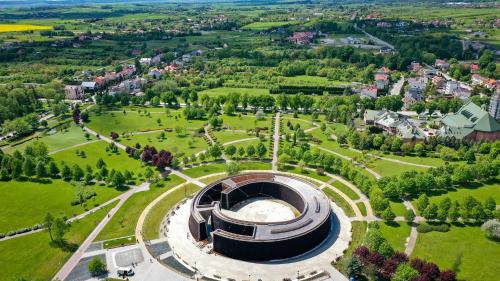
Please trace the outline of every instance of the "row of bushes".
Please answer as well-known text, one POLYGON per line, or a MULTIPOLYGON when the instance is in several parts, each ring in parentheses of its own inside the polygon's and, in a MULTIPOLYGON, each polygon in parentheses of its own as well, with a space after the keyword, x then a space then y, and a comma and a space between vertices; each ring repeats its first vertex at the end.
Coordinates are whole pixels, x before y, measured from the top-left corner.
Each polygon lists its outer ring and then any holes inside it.
POLYGON ((271 94, 282 94, 280 93, 289 94, 299 94, 297 93, 312 94, 323 95, 324 91, 330 94, 343 94, 346 89, 349 90, 351 89, 345 87, 339 86, 306 86, 302 85, 298 86, 288 85, 278 85, 271 88, 270 91, 271 94))
POLYGON ((417 231, 420 233, 426 233, 434 231, 439 232, 447 232, 450 230, 450 226, 447 224, 436 224, 438 225, 424 223, 417 226, 417 231))
POLYGON ((39 224, 34 225, 36 226, 24 228, 21 229, 8 232, 6 235, 2 233, 0 233, 0 239, 1 239, 7 236, 12 236, 28 232, 37 230, 43 227, 39 224))

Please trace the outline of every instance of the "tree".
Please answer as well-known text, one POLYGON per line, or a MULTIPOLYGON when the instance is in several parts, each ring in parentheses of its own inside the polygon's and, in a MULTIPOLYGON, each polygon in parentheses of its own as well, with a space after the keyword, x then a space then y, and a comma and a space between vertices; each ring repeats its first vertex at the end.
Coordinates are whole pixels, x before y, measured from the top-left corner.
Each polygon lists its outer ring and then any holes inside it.
POLYGON ((463 159, 469 164, 471 164, 475 162, 476 160, 475 154, 473 150, 471 149, 470 149, 464 154, 463 159))
POLYGON ((42 178, 46 176, 46 169, 45 165, 43 161, 39 161, 37 164, 36 169, 36 175, 38 178, 42 178))
POLYGON ((254 156, 256 151, 255 150, 254 146, 253 145, 249 145, 246 150, 246 152, 249 157, 253 157, 254 156))
POLYGON ((354 278, 356 280, 362 276, 363 270, 363 265, 359 259, 356 255, 352 255, 346 267, 346 270, 348 277, 354 278))
POLYGON ((256 148, 256 151, 259 158, 262 159, 265 155, 267 152, 267 150, 265 146, 262 142, 259 142, 259 143, 256 148))
POLYGON ((80 118, 83 122, 87 122, 89 119, 89 114, 85 111, 80 114, 80 118))
POLYGON ((427 196, 428 195, 422 194, 418 197, 416 204, 417 206, 417 208, 421 213, 426 209, 429 204, 429 200, 427 196))
POLYGON ((61 174, 63 179, 67 181, 71 180, 72 176, 72 172, 70 168, 70 167, 65 164, 63 164, 61 174))
POLYGON ((125 183, 125 178, 121 172, 119 171, 115 173, 113 178, 112 181, 113 185, 117 187, 120 187, 124 185, 125 183))
POLYGON ((408 222, 413 222, 413 221, 415 218, 415 212, 414 214, 413 210, 409 209, 407 210, 406 211, 404 215, 405 220, 408 222))
POLYGON ((88 264, 88 269, 91 274, 91 276, 95 277, 98 276, 105 274, 107 272, 107 268, 105 263, 98 257, 94 257, 88 264))
POLYGON ((239 147, 238 152, 238 154, 240 158, 244 156, 245 155, 245 151, 244 147, 239 147))
POLYGON ((238 174, 240 170, 240 166, 238 162, 234 161, 228 161, 225 166, 226 171, 229 176, 232 176, 238 174))
POLYGON ((409 265, 405 263, 399 265, 394 274, 393 278, 390 280, 395 281, 410 281, 412 280, 419 275, 418 271, 414 269, 409 265))
POLYGON ((59 174, 60 172, 55 162, 50 160, 48 170, 49 174, 52 178, 56 178, 59 174))
POLYGON ((489 220, 482 224, 481 229, 482 230, 484 231, 487 237, 496 241, 500 241, 500 222, 496 219, 492 219, 494 220, 489 220))
POLYGON ((47 213, 44 219, 44 226, 47 228, 51 241, 53 241, 52 232, 52 227, 54 222, 54 218, 51 213, 47 213))
POLYGON ((430 203, 425 209, 422 214, 422 216, 428 220, 432 220, 437 218, 438 210, 438 206, 434 203, 430 203))
POLYGON ((389 222, 394 220, 396 216, 390 207, 388 207, 382 212, 381 216, 385 221, 389 222))
POLYGON ((36 171, 35 169, 36 167, 31 157, 26 157, 24 162, 23 165, 23 173, 29 178, 34 175, 36 171))
POLYGON ((217 144, 216 144, 209 147, 208 151, 210 155, 214 160, 220 158, 222 155, 222 151, 219 145, 217 144))
POLYGON ((64 219, 60 217, 55 219, 52 228, 52 236, 54 240, 55 241, 60 244, 64 244, 64 235, 68 232, 70 227, 69 224, 64 221, 64 219))
POLYGON ((237 148, 234 145, 230 145, 228 146, 224 149, 226 154, 227 154, 231 159, 236 152, 237 152, 237 148))
POLYGON ((17 159, 13 159, 12 163, 12 167, 11 176, 13 179, 18 179, 21 175, 23 171, 23 163, 21 160, 17 159))
POLYGON ((74 164, 72 168, 72 177, 74 181, 80 181, 84 174, 83 170, 76 164, 74 164))
POLYGON ((152 167, 147 167, 145 171, 145 178, 149 181, 151 180, 154 174, 154 171, 150 168, 152 167))
POLYGON ((98 169, 102 169, 101 168, 106 166, 106 164, 102 158, 99 158, 96 164, 96 166, 98 169))

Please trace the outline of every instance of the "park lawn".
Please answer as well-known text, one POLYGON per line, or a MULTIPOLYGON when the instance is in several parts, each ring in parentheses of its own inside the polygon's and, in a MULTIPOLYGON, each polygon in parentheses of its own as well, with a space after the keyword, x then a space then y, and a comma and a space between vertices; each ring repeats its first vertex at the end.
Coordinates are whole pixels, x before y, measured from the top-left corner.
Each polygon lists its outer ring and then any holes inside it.
POLYGON ((421 157, 409 155, 402 156, 393 154, 392 153, 382 154, 378 153, 378 151, 374 151, 373 155, 374 154, 379 155, 379 156, 389 158, 403 161, 416 164, 421 164, 425 165, 436 166, 436 167, 444 165, 446 163, 441 158, 427 157, 421 157))
MULTIPOLYGON (((329 176, 325 175, 321 175, 317 173, 314 171, 307 169, 303 169, 303 170, 298 167, 294 166, 287 165, 285 166, 280 168, 280 171, 301 175, 319 180, 323 182, 327 182, 331 179, 329 176)), ((314 181, 313 183, 318 186, 320 185, 320 184, 314 181)))
POLYGON ((367 213, 365 204, 363 202, 359 202, 355 204, 358 206, 358 207, 360 211, 363 216, 367 216, 367 213))
POLYGON ((329 123, 331 124, 327 124, 327 128, 329 128, 332 134, 336 135, 339 134, 344 134, 348 133, 349 129, 348 128, 345 124, 337 123, 329 123))
POLYGON ((121 237, 119 238, 106 241, 103 242, 103 247, 104 249, 108 249, 118 247, 122 247, 128 245, 135 244, 136 242, 136 237, 133 235, 126 237, 121 237))
POLYGON ((414 251, 411 257, 417 257, 434 262, 442 269, 453 269, 455 263, 458 265, 458 279, 471 281, 496 280, 500 274, 500 267, 498 267, 498 258, 500 255, 500 245, 496 242, 488 239, 478 226, 452 226, 449 232, 439 232, 419 233, 414 251))
POLYGON ((54 180, 50 183, 22 182, 16 181, 0 182, 0 207, 0 232, 5 234, 10 231, 41 224, 48 211, 55 216, 63 215, 69 217, 82 213, 87 209, 91 209, 119 195, 122 192, 112 187, 94 186, 89 186, 88 188, 96 191, 97 195, 93 198, 88 200, 86 204, 73 206, 69 203, 76 197, 78 187, 61 180, 54 180))
POLYGON ((235 116, 230 116, 224 115, 220 117, 223 121, 223 126, 224 126, 231 130, 240 130, 244 131, 253 130, 257 127, 262 128, 268 128, 268 133, 271 129, 272 119, 273 115, 269 114, 265 114, 265 119, 258 120, 252 113, 247 115, 235 116))
POLYGON ((223 178, 227 177, 227 174, 225 173, 223 174, 215 175, 204 178, 200 180, 203 183, 208 184, 223 178))
MULTIPOLYGON (((433 196, 429 196, 429 202, 439 204, 443 199, 447 197, 451 199, 452 201, 457 200, 461 204, 466 196, 471 196, 475 198, 481 202, 484 202, 488 197, 492 197, 496 201, 497 205, 500 204, 500 184, 496 183, 488 184, 474 183, 467 187, 461 187, 448 192, 443 194, 433 196)), ((416 197, 412 202, 413 205, 416 206, 416 197)))
POLYGON ((150 211, 144 222, 143 228, 144 238, 150 240, 159 238, 159 232, 161 223, 168 212, 174 205, 178 203, 187 196, 189 196, 194 193, 200 189, 200 187, 194 184, 190 183, 182 187, 172 191, 171 193, 156 204, 150 211))
MULTIPOLYGON (((213 134, 216 138, 218 143, 223 144, 234 141, 239 140, 251 138, 256 138, 255 134, 249 134, 245 132, 237 131, 225 130, 221 130, 223 131, 213 131, 213 134)), ((236 142, 235 145, 237 144, 236 142)))
POLYGON ((52 153, 58 150, 67 148, 76 145, 84 143, 88 141, 95 140, 95 137, 90 135, 88 139, 85 136, 85 134, 81 128, 77 126, 72 124, 68 129, 64 130, 59 130, 60 128, 56 128, 57 132, 50 134, 46 134, 38 136, 31 140, 23 143, 19 145, 6 149, 6 152, 10 153, 16 150, 24 151, 25 147, 32 144, 36 141, 40 141, 44 142, 47 146, 49 153, 52 153))
POLYGON ((390 201, 390 206, 392 210, 396 215, 397 216, 404 216, 407 210, 404 204, 401 202, 390 201))
POLYGON ((218 87, 220 88, 216 88, 204 90, 198 93, 198 96, 205 94, 212 97, 214 96, 227 95, 230 93, 237 93, 241 95, 247 94, 251 96, 264 95, 269 94, 269 89, 257 88, 244 88, 224 87, 218 87))
POLYGON ((393 222, 389 223, 381 222, 379 223, 380 229, 383 235, 394 249, 395 251, 404 252, 405 248, 406 238, 410 235, 411 227, 408 223, 404 222, 393 222))
POLYGON ((394 176, 399 175, 404 172, 413 170, 418 171, 424 171, 427 169, 426 168, 409 165, 405 165, 400 163, 395 163, 390 161, 379 159, 377 159, 366 165, 370 168, 382 176, 394 176))
POLYGON ((135 228, 138 220, 142 212, 146 206, 161 194, 184 182, 183 178, 173 175, 169 175, 168 177, 159 182, 159 184, 152 184, 149 190, 136 193, 127 200, 95 239, 97 241, 112 239, 132 235, 135 233, 135 228))
POLYGON ((90 165, 96 172, 96 164, 99 158, 102 158, 106 164, 107 169, 109 170, 113 169, 121 171, 128 170, 132 172, 137 176, 139 174, 144 172, 145 168, 143 164, 138 160, 130 157, 123 151, 119 149, 117 153, 107 152, 105 148, 109 145, 104 141, 98 141, 82 146, 70 149, 51 155, 52 158, 58 162, 62 162, 63 161, 71 167, 75 164, 77 164, 83 169, 85 169, 86 165, 90 165), (85 152, 86 157, 83 157, 76 155, 76 151, 81 151, 85 152))
MULTIPOLYGON (((21 277, 31 280, 51 280, 59 269, 72 254, 72 253, 50 245, 50 239, 47 231, 43 231, 0 242, 0 263, 2 272, 1 277, 2 280, 17 280, 21 277)), ((73 222, 69 231, 65 236, 68 243, 80 245, 96 226, 117 203, 117 201, 95 212, 80 220, 73 222)))
POLYGON ((353 200, 357 200, 360 198, 358 194, 353 190, 341 182, 337 180, 330 184, 345 194, 350 198, 353 200))
POLYGON ((151 114, 148 116, 142 112, 140 113, 136 111, 127 111, 126 114, 119 112, 104 112, 100 114, 93 113, 90 117, 90 121, 86 124, 88 127, 105 136, 109 136, 111 132, 115 132, 119 134, 134 132, 144 132, 148 131, 166 129, 168 128, 173 129, 178 126, 185 128, 188 130, 193 130, 201 128, 206 121, 198 120, 187 120, 177 111, 173 111, 169 114, 165 113, 151 114), (161 123, 157 123, 159 119, 161 123))
MULTIPOLYGON (((261 140, 263 139, 250 139, 252 140, 247 140, 232 144, 237 148, 237 152, 241 146, 242 147, 245 149, 251 145, 253 145, 255 148, 259 143, 263 143, 265 146, 267 150, 266 156, 265 154, 263 159, 270 158, 269 147, 268 143, 269 143, 267 139, 261 140)), ((233 158, 236 158, 240 156, 234 155, 233 158)))
MULTIPOLYGON (((225 172, 225 163, 219 162, 215 163, 209 163, 196 167, 188 169, 183 170, 183 173, 193 178, 198 178, 207 175, 217 173, 225 172)), ((240 161, 239 163, 241 171, 252 170, 270 170, 272 165, 268 162, 254 161, 240 161)))
POLYGON ((321 130, 314 130, 309 133, 313 136, 321 141, 322 142, 318 146, 332 151, 347 157, 353 158, 356 157, 360 157, 362 154, 356 151, 351 150, 346 146, 347 147, 342 146, 337 142, 334 140, 329 139, 321 130))
POLYGON ((312 123, 312 121, 310 120, 301 119, 297 118, 289 117, 283 117, 282 124, 282 129, 281 134, 292 133, 294 132, 294 130, 289 128, 287 125, 289 121, 293 126, 294 129, 297 124, 299 124, 300 128, 304 130, 306 130, 315 127, 312 123))
POLYGON ((339 195, 329 187, 323 188, 323 192, 336 204, 344 211, 347 217, 352 217, 356 216, 354 211, 347 201, 346 201, 339 195))
POLYGON ((134 135, 120 138, 119 142, 125 145, 133 147, 138 143, 143 147, 147 145, 155 147, 158 151, 162 149, 172 152, 175 155, 183 155, 190 156, 208 148, 208 144, 201 136, 193 135, 188 131, 185 136, 180 136, 173 132, 163 132, 165 135, 165 140, 160 137, 161 132, 156 132, 154 133, 136 134, 134 135))
POLYGON ((48 30, 52 29, 52 26, 33 25, 27 24, 0 24, 0 33, 5 32, 18 32, 22 31, 41 30, 48 30))

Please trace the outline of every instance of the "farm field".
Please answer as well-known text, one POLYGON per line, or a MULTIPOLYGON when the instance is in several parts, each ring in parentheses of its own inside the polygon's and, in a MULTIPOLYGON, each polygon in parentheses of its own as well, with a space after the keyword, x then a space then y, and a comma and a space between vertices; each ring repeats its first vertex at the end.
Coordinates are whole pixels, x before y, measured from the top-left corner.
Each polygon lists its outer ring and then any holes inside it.
POLYGON ((18 32, 23 31, 42 30, 47 30, 52 29, 52 26, 35 25, 25 24, 0 24, 0 33, 5 32, 18 32))

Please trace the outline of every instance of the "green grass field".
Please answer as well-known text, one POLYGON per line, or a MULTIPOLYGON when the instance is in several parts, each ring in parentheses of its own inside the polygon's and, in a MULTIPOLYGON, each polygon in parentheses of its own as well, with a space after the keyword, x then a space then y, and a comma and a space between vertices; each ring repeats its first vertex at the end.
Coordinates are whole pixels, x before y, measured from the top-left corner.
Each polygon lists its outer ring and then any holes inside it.
POLYGON ((394 249, 395 251, 404 252, 405 248, 406 239, 410 234, 411 226, 404 222, 392 222, 388 224, 383 222, 379 222, 380 230, 384 236, 388 241, 394 249))
MULTIPOLYGON (((497 184, 474 184, 469 187, 461 187, 443 194, 434 196, 429 196, 429 202, 437 204, 445 198, 447 197, 452 200, 456 200, 461 204, 466 196, 472 196, 477 199, 481 202, 483 202, 489 197, 494 198, 497 203, 497 205, 500 204, 500 184, 496 183, 497 184)), ((415 207, 416 205, 416 198, 412 202, 415 207)))
MULTIPOLYGON (((17 280, 21 277, 31 280, 51 280, 58 270, 62 267, 64 263, 72 254, 72 253, 50 245, 50 239, 48 233, 44 231, 0 242, 0 263, 2 272, 1 277, 2 280, 17 280)), ((69 233, 65 236, 68 243, 81 244, 84 240, 96 226, 116 204, 114 203, 80 220, 72 223, 69 233)))
POLYGON ((359 202, 355 204, 358 206, 358 207, 362 215, 365 216, 367 215, 366 207, 364 203, 363 202, 359 202))
POLYGON ((333 80, 329 80, 329 79, 325 77, 316 76, 302 75, 298 75, 300 76, 284 77, 279 77, 278 79, 280 83, 280 84, 293 85, 310 85, 319 86, 317 85, 326 86, 349 86, 350 84, 349 82, 333 80))
POLYGON ((206 121, 195 120, 187 121, 180 111, 170 110, 170 114, 165 113, 165 109, 159 108, 148 116, 141 111, 141 114, 136 111, 127 111, 125 115, 121 112, 104 112, 99 115, 93 113, 87 126, 105 136, 109 136, 111 132, 117 132, 118 134, 134 132, 142 132, 154 130, 159 130, 169 128, 173 129, 178 126, 192 130, 201 128, 206 121), (157 122, 159 118, 160 123, 157 122))
POLYGON ((360 198, 359 195, 350 188, 341 182, 337 180, 333 182, 332 185, 333 186, 338 189, 345 194, 350 198, 353 200, 356 200, 360 198))
MULTIPOLYGON (((183 170, 183 173, 191 177, 196 178, 215 173, 225 172, 225 163, 211 163, 209 164, 183 170)), ((240 161, 240 170, 271 170, 271 163, 266 162, 246 161, 240 161)))
POLYGON ((335 192, 329 188, 328 187, 323 189, 323 192, 335 203, 341 208, 343 209, 345 213, 348 217, 352 217, 356 215, 354 211, 347 201, 346 201, 339 195, 335 192))
POLYGON ((107 201, 120 194, 121 192, 112 187, 94 186, 89 186, 88 188, 96 191, 97 195, 91 199, 84 205, 71 206, 71 202, 76 196, 78 188, 62 180, 55 180, 51 183, 45 184, 41 183, 12 181, 6 182, 0 182, 0 207, 0 232, 5 234, 9 231, 32 226, 42 223, 47 212, 51 213, 55 216, 64 215, 69 217, 83 212, 107 201))
POLYGON ((130 235, 134 234, 136 224, 144 208, 152 201, 161 194, 184 182, 184 180, 174 175, 172 175, 160 182, 162 185, 153 184, 148 191, 140 192, 136 193, 129 198, 118 211, 111 220, 99 234, 96 238, 96 241, 106 240, 130 235))
POLYGON ((490 280, 497 280, 500 270, 498 266, 498 258, 500 255, 500 246, 497 242, 487 239, 479 227, 469 226, 452 226, 449 232, 431 232, 423 234, 419 233, 415 249, 412 256, 422 258, 436 263, 443 269, 454 269, 458 274, 458 279, 463 280, 477 281, 490 280))
MULTIPOLYGON (((217 140, 220 144, 224 144, 233 141, 245 139, 250 138, 256 138, 255 134, 251 133, 251 134, 243 132, 237 131, 226 130, 222 130, 220 131, 213 131, 213 135, 217 138, 217 140)), ((233 145, 237 145, 240 143, 236 143, 233 145)))
POLYGON ((392 210, 396 215, 397 216, 404 216, 404 213, 405 215, 407 209, 406 208, 402 202, 398 202, 390 201, 390 206, 392 210))
POLYGON ((167 196, 153 207, 148 215, 145 220, 143 228, 144 236, 147 240, 155 239, 159 237, 159 232, 161 223, 168 212, 173 206, 179 202, 184 198, 192 194, 200 189, 200 187, 194 184, 190 183, 183 187, 177 189, 173 191, 167 196))
POLYGON ((137 142, 143 147, 147 145, 153 146, 158 150, 164 149, 171 152, 175 155, 182 153, 185 155, 189 156, 204 150, 208 148, 208 144, 202 137, 198 136, 190 135, 192 133, 187 132, 185 136, 179 136, 174 132, 164 132, 166 138, 161 140, 160 135, 162 133, 156 132, 154 133, 140 134, 136 134, 132 136, 126 138, 124 137, 120 138, 119 142, 125 145, 134 147, 137 142))
POLYGON ((398 175, 406 171, 412 171, 410 170, 420 171, 424 171, 427 169, 425 168, 410 165, 406 165, 385 160, 378 159, 366 165, 382 176, 393 176, 398 175))
POLYGON ((366 222, 354 221, 351 222, 352 228, 352 239, 350 244, 346 251, 339 261, 335 263, 332 262, 333 266, 341 272, 346 274, 346 266, 349 259, 348 259, 352 254, 357 247, 361 245, 364 236, 366 232, 367 227, 366 222))
POLYGON ((58 131, 53 134, 48 134, 37 137, 29 141, 16 146, 7 148, 5 152, 10 153, 15 150, 24 151, 25 147, 31 144, 36 141, 40 141, 44 142, 47 146, 49 153, 52 152, 63 149, 68 148, 75 145, 84 143, 90 140, 95 140, 95 137, 91 136, 87 139, 84 133, 81 128, 75 125, 71 125, 68 130, 61 130, 55 129, 58 131))
POLYGON ((257 127, 262 128, 266 128, 270 129, 272 120, 272 114, 266 114, 266 118, 262 120, 257 120, 254 114, 247 114, 249 115, 234 116, 230 116, 224 115, 221 117, 223 121, 224 126, 231 130, 241 130, 245 131, 249 130, 253 130, 257 127))
POLYGON ((106 164, 106 166, 109 170, 113 169, 122 171, 127 170, 133 172, 136 176, 146 170, 140 161, 130 157, 123 150, 118 150, 118 153, 106 152, 106 148, 109 144, 104 141, 99 141, 86 145, 66 150, 52 155, 52 158, 59 162, 63 161, 71 167, 72 165, 77 164, 83 169, 89 164, 94 170, 97 170, 96 165, 99 158, 102 158, 106 164), (77 150, 85 152, 86 157, 84 158, 75 154, 77 150))

